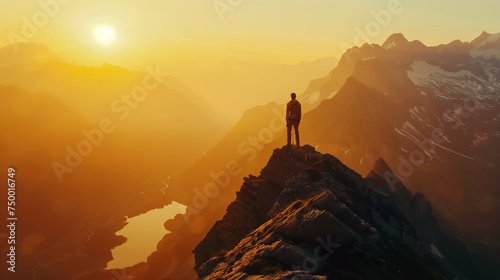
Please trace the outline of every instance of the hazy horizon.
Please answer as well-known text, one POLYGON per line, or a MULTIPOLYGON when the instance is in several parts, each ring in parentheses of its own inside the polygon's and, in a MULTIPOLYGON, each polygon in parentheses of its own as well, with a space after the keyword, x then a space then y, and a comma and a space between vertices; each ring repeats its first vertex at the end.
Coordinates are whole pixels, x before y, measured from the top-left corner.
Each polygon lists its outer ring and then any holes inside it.
POLYGON ((0 35, 0 46, 5 46, 17 41, 29 41, 48 45, 58 55, 70 62, 82 65, 99 65, 105 62, 136 70, 154 62, 170 63, 174 69, 188 63, 206 64, 210 65, 226 58, 234 58, 245 61, 255 61, 291 64, 327 57, 339 58, 348 46, 360 45, 365 42, 381 44, 392 33, 402 33, 410 40, 419 40, 428 45, 446 44, 454 40, 471 41, 484 31, 492 33, 497 32, 497 16, 493 7, 499 4, 493 0, 476 1, 472 7, 467 2, 439 1, 380 0, 376 1, 321 1, 314 4, 304 1, 288 1, 284 7, 280 1, 235 1, 230 3, 225 1, 151 1, 138 3, 133 1, 108 1, 104 3, 96 1, 58 1, 54 0, 36 1, 25 0, 1 3, 0 35), (95 39, 96 28, 109 27, 115 31, 115 40, 106 46, 95 39), (142 17, 147 10, 148 17, 142 17))

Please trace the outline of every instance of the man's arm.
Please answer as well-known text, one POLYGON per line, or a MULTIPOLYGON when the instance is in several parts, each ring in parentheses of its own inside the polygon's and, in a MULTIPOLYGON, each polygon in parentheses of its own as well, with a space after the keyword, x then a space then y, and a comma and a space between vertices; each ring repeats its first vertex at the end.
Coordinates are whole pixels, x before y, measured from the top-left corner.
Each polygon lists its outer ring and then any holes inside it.
POLYGON ((301 109, 301 105, 302 104, 298 103, 299 108, 298 112, 299 111, 298 121, 300 122, 302 115, 301 109))
POLYGON ((291 104, 289 103, 287 103, 286 109, 285 120, 288 121, 288 119, 290 112, 291 108, 291 104))
POLYGON ((287 103, 285 117, 286 126, 288 129, 289 124, 288 117, 289 117, 289 113, 291 108, 290 109, 290 105, 291 104, 287 103))

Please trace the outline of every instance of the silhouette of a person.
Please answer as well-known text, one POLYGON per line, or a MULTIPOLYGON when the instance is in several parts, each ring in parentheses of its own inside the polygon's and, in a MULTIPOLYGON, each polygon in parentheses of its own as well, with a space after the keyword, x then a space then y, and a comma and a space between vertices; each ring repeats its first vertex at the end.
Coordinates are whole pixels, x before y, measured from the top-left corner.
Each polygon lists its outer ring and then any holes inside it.
POLYGON ((291 93, 291 98, 292 100, 287 103, 286 113, 287 133, 287 142, 288 146, 291 146, 291 136, 292 126, 294 127, 297 147, 300 147, 300 143, 298 126, 299 126, 301 118, 301 106, 300 102, 296 99, 296 95, 295 93, 291 93))

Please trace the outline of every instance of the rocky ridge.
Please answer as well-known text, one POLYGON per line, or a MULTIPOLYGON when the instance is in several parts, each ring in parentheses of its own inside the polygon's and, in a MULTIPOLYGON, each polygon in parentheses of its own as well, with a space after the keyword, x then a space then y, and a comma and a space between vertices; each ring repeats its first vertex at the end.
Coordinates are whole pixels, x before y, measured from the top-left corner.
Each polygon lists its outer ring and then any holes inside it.
POLYGON ((194 250, 196 264, 195 269, 201 279, 326 279, 332 277, 355 279, 392 279, 396 274, 398 279, 445 279, 433 257, 433 252, 436 224, 430 205, 422 194, 412 194, 395 177, 383 160, 378 160, 373 171, 364 179, 333 156, 317 152, 309 145, 297 149, 283 148, 275 150, 267 165, 258 177, 250 175, 245 181, 234 202, 230 204, 223 219, 217 222, 194 250))

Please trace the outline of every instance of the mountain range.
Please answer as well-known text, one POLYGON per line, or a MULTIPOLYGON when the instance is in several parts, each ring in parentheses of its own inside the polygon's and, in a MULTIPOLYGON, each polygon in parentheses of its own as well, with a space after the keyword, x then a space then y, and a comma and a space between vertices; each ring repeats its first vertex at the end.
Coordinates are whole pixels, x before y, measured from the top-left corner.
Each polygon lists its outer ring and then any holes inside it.
MULTIPOLYGON (((99 67, 80 66, 58 61, 46 46, 29 43, 19 45, 19 54, 12 54, 10 46, 0 50, 0 127, 5 132, 0 139, 1 168, 15 167, 20 174, 18 182, 19 214, 25 221, 18 226, 18 240, 24 240, 16 277, 29 280, 35 274, 42 279, 67 279, 92 269, 103 269, 112 258, 110 249, 124 242, 124 237, 117 237, 114 233, 125 226, 126 216, 134 216, 163 205, 161 188, 164 179, 197 159, 221 138, 225 123, 222 117, 193 92, 170 76, 164 77, 163 83, 148 91, 146 98, 130 104, 137 106, 126 111, 128 104, 122 99, 124 95, 132 96, 134 88, 142 84, 149 72, 130 71, 120 67, 104 64, 99 67), (103 123, 107 126, 106 132, 102 131, 103 123), (197 143, 202 136, 205 142, 197 143), (117 110, 112 109, 115 102, 117 110)), ((1 251, 5 252, 7 243, 2 243, 1 251)), ((7 197, 1 195, 1 201, 6 204, 7 197)))
POLYGON ((304 94, 304 98, 315 93, 325 98, 338 89, 334 98, 325 100, 311 112, 304 116, 303 135, 321 151, 330 153, 361 174, 367 174, 377 158, 383 158, 411 190, 424 193, 447 221, 451 220, 464 231, 475 236, 486 243, 498 245, 498 240, 492 243, 487 240, 498 239, 500 206, 498 202, 499 193, 497 172, 500 161, 499 129, 500 63, 497 53, 500 47, 500 36, 484 33, 471 42, 454 41, 446 45, 427 47, 418 41, 409 42, 400 34, 391 35, 383 45, 367 45, 349 50, 340 61, 338 66, 319 85, 316 80, 304 94))
POLYGON ((288 94, 294 91, 298 93, 302 92, 307 88, 309 81, 327 73, 338 63, 337 58, 327 57, 313 61, 303 62, 296 64, 279 64, 267 62, 249 62, 233 59, 227 59, 209 67, 191 67, 182 71, 176 71, 174 75, 200 93, 204 93, 208 101, 216 108, 234 122, 240 118, 242 113, 249 108, 266 104, 272 100, 283 104, 288 98, 288 94))
MULTIPOLYGON (((230 129, 215 108, 173 77, 169 77, 127 120, 88 157, 75 173, 69 174, 61 189, 50 167, 54 159, 64 160, 66 145, 76 145, 81 139, 82 129, 92 130, 103 117, 109 117, 111 103, 139 83, 147 73, 105 64, 99 67, 85 67, 58 61, 45 47, 28 45, 25 58, 0 60, 0 84, 12 84, 0 87, 2 129, 14 132, 2 137, 2 153, 17 159, 14 164, 35 174, 24 182, 23 196, 39 208, 26 208, 23 214, 31 225, 22 230, 30 244, 25 263, 25 280, 35 270, 42 279, 109 279, 114 276, 103 268, 111 258, 110 249, 126 241, 113 234, 125 226, 125 219, 174 201, 187 205, 187 211, 164 223, 169 232, 146 261, 125 270, 136 279, 184 279, 246 275, 269 275, 273 277, 323 279, 326 275, 357 278, 370 272, 381 278, 397 274, 422 278, 495 279, 500 243, 499 163, 500 35, 483 33, 476 40, 429 47, 418 41, 408 42, 402 34, 393 34, 382 45, 368 44, 348 50, 327 76, 313 80, 298 98, 303 104, 304 113, 300 127, 302 143, 311 145, 291 151, 281 147, 285 141, 284 105, 274 102, 248 109, 230 129), (317 262, 318 270, 307 269, 301 262, 313 255, 321 236, 325 241, 332 232, 340 238, 326 260, 317 262), (67 224, 66 231, 59 233, 53 230, 53 224, 67 224), (333 226, 323 231, 318 222, 326 221, 333 226), (34 165, 32 158, 42 159, 34 165), (417 269, 421 274, 409 274, 417 269)), ((0 58, 9 57, 8 50, 2 49, 0 58)))
MULTIPOLYGON (((495 55, 498 51, 498 36, 484 33, 472 42, 455 42, 430 48, 417 41, 409 42, 400 34, 393 34, 383 45, 369 44, 348 50, 328 76, 312 81, 308 89, 298 97, 306 111, 301 124, 301 136, 304 142, 315 146, 318 151, 331 154, 360 174, 367 176, 379 158, 383 158, 396 177, 381 175, 393 186, 400 179, 410 191, 423 193, 432 205, 441 235, 450 243, 465 248, 465 253, 456 253, 461 256, 469 254, 481 260, 471 261, 472 269, 486 270, 492 267, 491 262, 498 262, 499 235, 498 172, 499 157, 498 132, 498 97, 500 93, 498 82, 499 60, 495 55)), ((189 226, 181 227, 186 221, 182 215, 165 225, 175 233, 167 235, 151 258, 150 266, 160 265, 162 258, 177 256, 183 245, 160 246, 183 240, 193 249, 204 237, 210 226, 225 215, 224 207, 234 200, 242 182, 240 175, 231 176, 228 183, 214 199, 206 197, 207 203, 201 208, 195 188, 201 189, 211 182, 216 182, 217 176, 233 159, 241 169, 240 174, 255 174, 265 165, 274 148, 285 142, 282 104, 271 103, 248 110, 214 149, 189 168, 169 180, 168 196, 188 206, 189 226), (182 233, 179 237, 174 231, 180 228, 182 233)), ((186 262, 194 261, 188 253, 186 262)))

